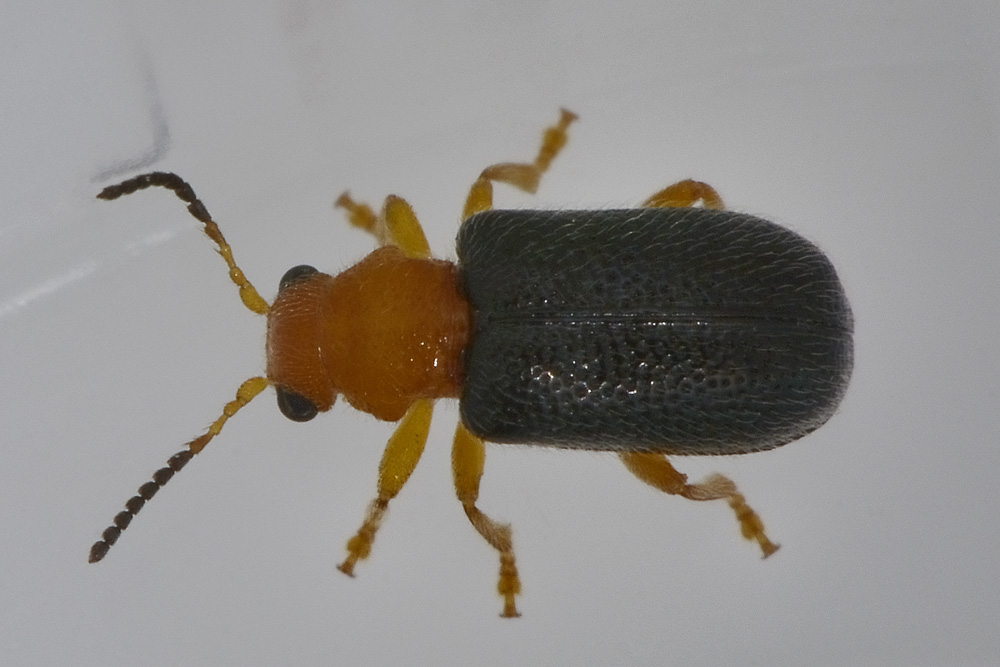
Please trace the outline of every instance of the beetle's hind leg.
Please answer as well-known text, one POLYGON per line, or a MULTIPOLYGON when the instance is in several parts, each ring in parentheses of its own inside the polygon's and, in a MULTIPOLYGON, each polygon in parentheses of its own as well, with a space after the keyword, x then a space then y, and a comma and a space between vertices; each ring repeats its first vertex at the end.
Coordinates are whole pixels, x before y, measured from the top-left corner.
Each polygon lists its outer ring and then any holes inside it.
POLYGON ((700 201, 704 208, 723 210, 724 205, 720 196, 714 188, 703 182, 687 179, 671 185, 656 193, 643 202, 642 207, 690 207, 700 201))
POLYGON ((519 617, 515 603, 515 596, 520 594, 521 586, 516 566, 512 543, 511 528, 506 524, 500 524, 483 514, 476 506, 481 478, 484 470, 485 448, 483 441, 468 431, 460 422, 455 433, 452 455, 452 467, 456 493, 470 522, 480 535, 495 549, 499 552, 500 568, 497 590, 504 599, 504 607, 501 617, 519 617))
POLYGON ((660 454, 636 452, 624 452, 619 455, 629 471, 643 482, 666 493, 699 501, 725 499, 736 514, 744 538, 758 542, 765 558, 778 550, 779 545, 771 542, 765 533, 763 523, 754 510, 748 506, 743 496, 732 481, 721 475, 713 474, 699 484, 688 484, 686 475, 676 471, 665 456, 660 454))
POLYGON ((476 213, 492 208, 492 181, 503 182, 533 194, 537 189, 541 176, 548 168, 553 160, 565 145, 568 138, 566 130, 571 123, 579 117, 566 109, 561 109, 560 119, 556 123, 545 130, 538 154, 533 163, 498 163, 485 168, 471 188, 466 201, 462 216, 463 220, 476 213))

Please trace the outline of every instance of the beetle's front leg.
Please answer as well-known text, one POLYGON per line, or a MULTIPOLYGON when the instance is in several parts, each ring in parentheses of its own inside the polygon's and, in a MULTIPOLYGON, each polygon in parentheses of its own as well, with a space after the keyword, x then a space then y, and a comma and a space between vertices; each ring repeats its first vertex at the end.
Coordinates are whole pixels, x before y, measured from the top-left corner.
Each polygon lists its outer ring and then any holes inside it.
POLYGON ((428 434, 434 403, 429 400, 417 400, 408 410, 387 443, 379 469, 377 497, 369 506, 365 519, 357 534, 347 542, 348 557, 337 568, 352 577, 356 561, 366 559, 370 553, 375 534, 388 507, 389 501, 397 495, 415 468, 423 451, 428 434))
POLYGON ((492 181, 507 183, 529 193, 534 193, 537 189, 541 176, 548 168, 552 161, 565 145, 568 138, 566 130, 570 124, 577 119, 577 115, 562 108, 559 121, 545 130, 539 152, 533 163, 500 163, 489 166, 483 171, 470 189, 462 215, 463 220, 476 213, 492 208, 492 181))
POLYGON ((656 193, 643 202, 642 206, 651 208, 664 207, 690 207, 701 200, 704 208, 721 210, 725 207, 720 196, 714 188, 703 182, 687 179, 671 185, 656 193))
POLYGON ((430 258, 429 246, 421 226, 409 204, 400 197, 391 194, 385 200, 381 214, 377 216, 369 205, 354 201, 346 191, 335 202, 335 206, 346 209, 349 223, 373 235, 381 246, 394 245, 401 249, 408 257, 430 258))
POLYGON ((699 501, 725 499, 736 514, 744 538, 758 542, 765 558, 778 550, 779 546, 769 540, 764 531, 763 523, 754 510, 748 506, 743 496, 732 481, 721 475, 713 474, 699 484, 688 484, 686 475, 676 471, 665 456, 661 454, 634 452, 624 452, 619 455, 629 471, 642 481, 666 493, 699 501))
POLYGON ((510 525, 497 523, 482 513, 475 505, 478 498, 480 481, 484 470, 485 448, 483 441, 468 431, 460 421, 456 430, 452 453, 452 467, 456 493, 469 520, 480 535, 500 554, 500 569, 497 590, 504 599, 504 607, 501 617, 519 617, 515 604, 515 596, 520 594, 521 586, 514 557, 510 525))

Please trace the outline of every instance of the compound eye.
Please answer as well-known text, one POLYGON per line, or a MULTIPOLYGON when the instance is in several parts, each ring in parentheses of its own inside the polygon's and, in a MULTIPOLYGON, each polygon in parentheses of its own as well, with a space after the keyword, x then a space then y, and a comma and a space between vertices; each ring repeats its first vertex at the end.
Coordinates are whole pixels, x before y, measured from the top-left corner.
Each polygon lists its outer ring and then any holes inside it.
POLYGON ((298 265, 290 269, 284 274, 279 283, 279 293, 290 285, 303 279, 313 274, 317 273, 317 269, 308 265, 298 265))
POLYGON ((279 409, 285 417, 293 421, 300 422, 304 422, 312 420, 318 413, 318 409, 312 402, 300 395, 290 391, 277 387, 276 389, 277 401, 279 409))

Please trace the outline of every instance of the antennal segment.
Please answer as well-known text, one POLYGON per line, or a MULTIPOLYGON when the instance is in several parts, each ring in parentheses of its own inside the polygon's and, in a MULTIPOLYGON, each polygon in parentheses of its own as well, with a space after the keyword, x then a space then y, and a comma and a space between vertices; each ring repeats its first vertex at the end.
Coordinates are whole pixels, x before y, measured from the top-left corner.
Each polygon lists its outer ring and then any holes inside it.
POLYGON ((187 443, 186 448, 173 455, 168 461, 166 466, 156 471, 151 480, 139 487, 137 494, 126 502, 125 509, 116 515, 112 524, 103 531, 101 540, 94 543, 90 550, 89 563, 95 563, 102 560, 112 546, 131 522, 132 519, 159 490, 220 432, 225 422, 267 387, 268 381, 263 377, 254 377, 243 382, 237 391, 236 399, 226 404, 221 415, 209 428, 206 433, 187 443))
POLYGON ((131 178, 116 185, 106 187, 96 197, 110 201, 146 188, 156 186, 163 187, 173 191, 176 196, 188 204, 187 209, 192 216, 204 224, 204 232, 218 245, 218 251, 229 268, 229 276, 239 289, 240 297, 245 306, 254 313, 265 315, 269 310, 268 304, 259 294, 234 261, 231 248, 207 210, 190 185, 174 173, 164 172, 152 172, 131 178))

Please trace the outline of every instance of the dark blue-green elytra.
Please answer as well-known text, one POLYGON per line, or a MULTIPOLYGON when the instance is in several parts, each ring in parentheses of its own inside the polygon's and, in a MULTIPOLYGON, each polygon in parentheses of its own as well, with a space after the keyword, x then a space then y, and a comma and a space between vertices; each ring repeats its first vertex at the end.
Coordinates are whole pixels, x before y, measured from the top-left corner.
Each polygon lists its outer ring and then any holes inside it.
POLYGON ((667 454, 736 454, 767 450, 801 437, 822 425, 835 411, 848 385, 853 363, 853 325, 850 307, 832 264, 816 246, 789 229, 747 214, 694 208, 647 208, 586 211, 489 210, 468 218, 459 231, 457 248, 463 288, 471 305, 473 328, 465 355, 461 415, 466 427, 484 440, 601 450, 661 452, 667 454))

